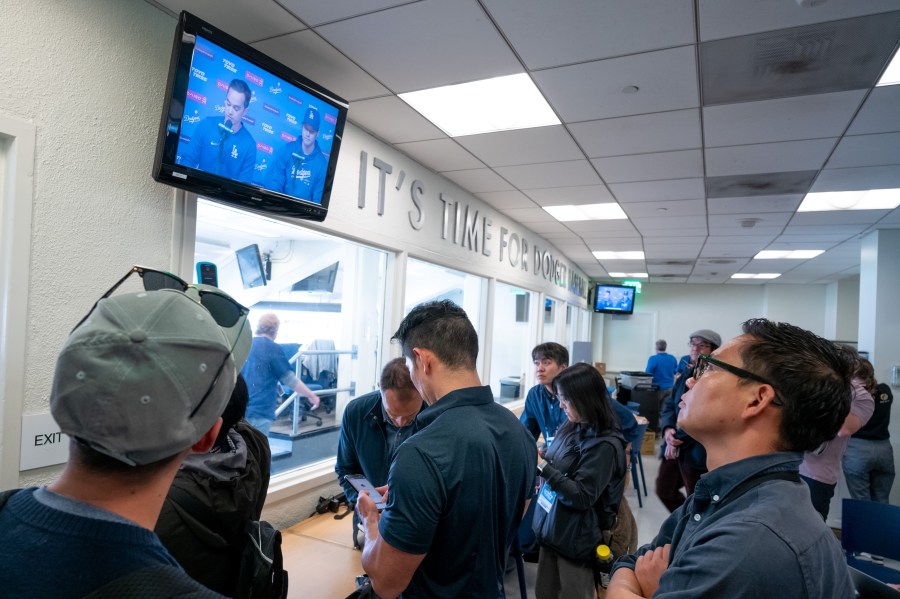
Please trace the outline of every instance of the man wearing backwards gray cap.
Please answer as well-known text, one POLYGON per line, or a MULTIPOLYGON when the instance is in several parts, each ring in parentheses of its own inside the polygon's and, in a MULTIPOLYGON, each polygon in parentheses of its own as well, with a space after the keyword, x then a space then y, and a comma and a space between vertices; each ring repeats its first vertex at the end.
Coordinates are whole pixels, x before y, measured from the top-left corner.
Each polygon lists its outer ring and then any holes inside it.
POLYGON ((686 501, 679 488, 684 487, 687 495, 691 494, 698 479, 707 470, 705 448, 676 426, 680 399, 686 388, 687 379, 691 376, 700 354, 709 354, 721 345, 721 338, 719 334, 709 329, 699 329, 689 335, 690 361, 684 375, 678 379, 670 394, 662 404, 659 427, 665 437, 661 449, 661 461, 656 482, 656 494, 671 513, 686 501))
POLYGON ((23 489, 9 496, 0 513, 0 587, 4 596, 27 597, 141 596, 170 597, 188 593, 192 597, 220 597, 186 576, 153 532, 164 498, 182 461, 191 451, 206 452, 215 440, 222 422, 220 416, 228 401, 249 343, 245 309, 219 290, 206 286, 189 286, 173 275, 136 267, 128 274, 139 273, 149 291, 105 296, 70 335, 58 359, 50 399, 51 411, 62 431, 70 437, 70 457, 60 478, 47 487, 23 489), (150 283, 161 278, 169 282, 159 285, 150 283))

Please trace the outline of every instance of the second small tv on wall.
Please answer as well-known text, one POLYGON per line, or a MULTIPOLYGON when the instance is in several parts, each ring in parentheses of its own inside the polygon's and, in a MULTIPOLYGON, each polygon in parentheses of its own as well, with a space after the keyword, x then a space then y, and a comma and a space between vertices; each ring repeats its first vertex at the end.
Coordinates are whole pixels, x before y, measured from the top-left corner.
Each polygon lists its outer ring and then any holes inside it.
POLYGON ((298 218, 320 221, 326 218, 348 107, 347 101, 190 13, 181 12, 174 42, 153 170, 153 179, 212 199, 298 218))

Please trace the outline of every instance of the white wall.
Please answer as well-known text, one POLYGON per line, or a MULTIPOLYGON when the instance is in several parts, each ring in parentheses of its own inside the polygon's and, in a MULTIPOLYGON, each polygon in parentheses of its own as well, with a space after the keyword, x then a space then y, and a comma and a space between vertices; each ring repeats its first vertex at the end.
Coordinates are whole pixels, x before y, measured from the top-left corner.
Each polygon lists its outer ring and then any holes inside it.
MULTIPOLYGON (((701 328, 712 329, 721 335, 723 342, 739 334, 741 323, 750 318, 761 317, 788 322, 808 329, 820 335, 825 335, 827 286, 823 285, 747 285, 739 284, 709 285, 663 284, 644 283, 640 294, 636 296, 635 312, 657 315, 657 327, 653 339, 667 339, 669 352, 679 358, 687 353, 687 344, 690 333, 701 328)), ((612 327, 611 315, 594 314, 595 361, 605 361, 609 370, 635 370, 643 370, 647 358, 656 350, 643 333, 635 338, 627 334, 627 321, 616 321, 617 326, 612 327), (603 331, 603 351, 598 353, 597 331, 603 331)))

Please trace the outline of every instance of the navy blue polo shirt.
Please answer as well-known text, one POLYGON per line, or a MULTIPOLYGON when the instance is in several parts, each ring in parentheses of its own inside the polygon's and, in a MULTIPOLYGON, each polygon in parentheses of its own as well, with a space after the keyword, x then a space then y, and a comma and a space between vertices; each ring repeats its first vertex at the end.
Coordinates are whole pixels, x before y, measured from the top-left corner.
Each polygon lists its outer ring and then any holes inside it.
POLYGON ((483 598, 503 598, 504 565, 527 500, 532 493, 537 454, 533 440, 510 411, 495 402, 489 386, 453 390, 418 415, 417 424, 419 431, 400 446, 390 471, 388 504, 382 515, 379 526, 381 536, 391 546, 407 554, 427 554, 403 594, 403 599, 472 597, 483 598))

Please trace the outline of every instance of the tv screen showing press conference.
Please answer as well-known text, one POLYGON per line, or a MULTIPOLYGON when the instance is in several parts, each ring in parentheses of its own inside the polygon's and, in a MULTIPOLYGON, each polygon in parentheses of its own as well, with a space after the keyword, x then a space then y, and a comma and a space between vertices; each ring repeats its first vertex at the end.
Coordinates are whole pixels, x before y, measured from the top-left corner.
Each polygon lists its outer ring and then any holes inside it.
POLYGON ((594 305, 594 311, 597 312, 615 314, 632 314, 634 307, 635 288, 629 286, 611 285, 603 285, 599 284, 595 286, 594 305))
POLYGON ((245 183, 252 184, 302 200, 321 203, 338 113, 337 109, 198 35, 194 48, 176 159, 177 164, 245 183))

